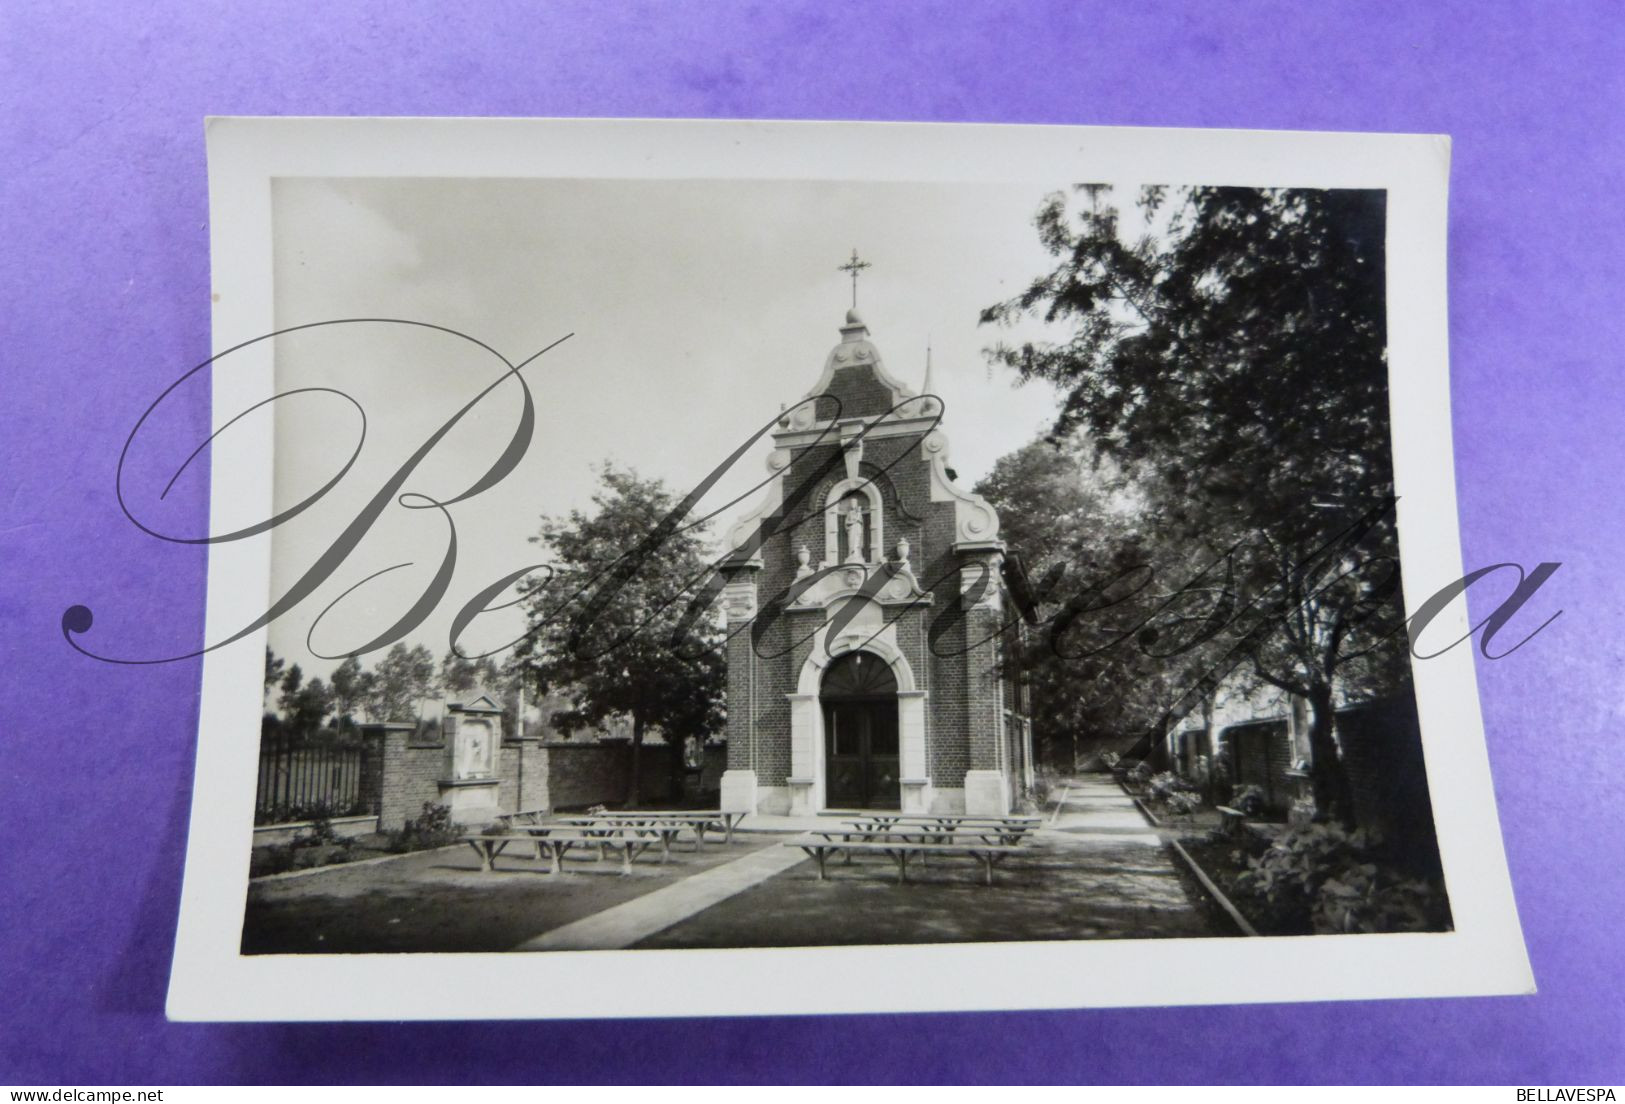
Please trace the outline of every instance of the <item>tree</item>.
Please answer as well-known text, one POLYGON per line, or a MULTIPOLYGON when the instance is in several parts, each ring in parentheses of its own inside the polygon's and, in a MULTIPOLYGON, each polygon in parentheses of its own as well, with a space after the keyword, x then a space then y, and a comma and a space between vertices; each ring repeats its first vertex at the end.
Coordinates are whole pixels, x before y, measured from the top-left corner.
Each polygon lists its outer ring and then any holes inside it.
POLYGON ((1372 191, 1268 190, 1238 188, 1142 189, 1132 234, 1103 186, 1088 186, 1048 199, 1036 219, 1041 241, 1058 263, 1017 297, 984 311, 983 323, 1009 324, 1031 317, 1067 331, 1062 339, 991 348, 991 361, 1061 388, 1063 399, 1054 432, 1083 428, 1108 457, 1155 471, 1166 518, 1178 522, 1182 537, 1216 558, 1202 589, 1227 591, 1213 606, 1253 615, 1232 639, 1257 678, 1308 699, 1315 789, 1320 815, 1353 816, 1348 787, 1332 734, 1337 689, 1388 690, 1406 679, 1393 514, 1384 303, 1384 193, 1372 191))
POLYGON ((448 650, 440 663, 439 682, 447 695, 461 694, 474 688, 482 682, 480 665, 477 661, 460 656, 454 651, 448 650))
POLYGON ((287 669, 281 678, 278 705, 280 712, 285 720, 289 719, 296 708, 303 681, 303 673, 297 662, 287 669))
POLYGON ((353 725, 353 714, 363 703, 363 669, 356 656, 350 656, 331 672, 329 686, 336 723, 341 729, 353 725))
POLYGON ((435 663, 432 653, 422 644, 409 648, 404 643, 396 642, 377 665, 375 694, 378 716, 383 719, 397 721, 421 717, 421 700, 433 695, 437 684, 435 663))
POLYGON ((434 696, 441 690, 436 663, 433 654, 426 645, 418 644, 409 651, 409 690, 417 715, 421 718, 423 700, 434 696))
POLYGON ((725 669, 715 617, 690 609, 693 591, 711 576, 699 527, 684 530, 668 521, 678 502, 662 483, 606 464, 589 513, 577 510, 562 518, 544 518, 535 541, 549 551, 554 576, 527 588, 523 602, 532 629, 516 651, 515 665, 533 673, 539 692, 558 687, 573 696, 575 708, 555 715, 554 724, 565 733, 623 715, 631 720, 632 736, 628 806, 641 803, 640 756, 647 731, 658 727, 669 742, 715 730, 720 724, 725 669))
POLYGON ((332 705, 332 696, 321 678, 314 678, 296 692, 285 720, 288 728, 301 736, 308 737, 313 736, 321 730, 332 705))
POLYGON ((355 702, 367 721, 388 720, 388 715, 383 695, 381 681, 375 671, 363 670, 357 677, 354 684, 355 702))
POLYGON ((264 688, 267 696, 272 687, 279 684, 283 676, 285 664, 283 659, 276 656, 271 648, 267 645, 265 656, 264 688))

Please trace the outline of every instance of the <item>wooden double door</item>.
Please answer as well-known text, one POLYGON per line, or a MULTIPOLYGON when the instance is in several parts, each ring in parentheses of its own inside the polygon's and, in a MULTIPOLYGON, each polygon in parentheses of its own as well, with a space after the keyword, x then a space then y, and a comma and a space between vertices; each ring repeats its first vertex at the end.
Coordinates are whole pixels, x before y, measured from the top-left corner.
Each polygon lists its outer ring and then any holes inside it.
POLYGON ((824 719, 826 780, 825 803, 830 808, 900 809, 900 765, 898 712, 895 681, 886 663, 873 655, 860 654, 845 656, 833 663, 825 679, 822 700, 824 719))
POLYGON ((896 700, 824 702, 826 741, 826 804, 832 808, 900 809, 900 772, 898 723, 896 700))

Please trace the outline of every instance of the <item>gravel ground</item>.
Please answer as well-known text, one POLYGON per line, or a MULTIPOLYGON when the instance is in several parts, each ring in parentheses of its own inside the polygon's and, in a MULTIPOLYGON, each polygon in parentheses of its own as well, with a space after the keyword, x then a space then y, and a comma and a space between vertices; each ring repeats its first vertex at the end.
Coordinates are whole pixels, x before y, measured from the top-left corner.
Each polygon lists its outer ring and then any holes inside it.
POLYGON ((928 868, 911 861, 908 884, 898 884, 893 863, 883 856, 863 857, 846 866, 832 859, 827 881, 819 882, 814 865, 805 863, 641 942, 640 948, 747 947, 1185 937, 1234 934, 1218 924, 1167 848, 1138 842, 1118 842, 1095 833, 1086 842, 1059 832, 1044 834, 996 868, 994 887, 984 884, 980 865, 964 859, 934 860, 928 868))
POLYGON ((549 875, 547 863, 531 859, 529 849, 512 845, 497 859, 495 873, 483 873, 472 849, 465 844, 363 867, 335 866, 298 878, 255 883, 250 886, 241 946, 243 954, 322 953, 475 952, 505 951, 538 934, 631 899, 764 846, 776 845, 782 837, 755 837, 740 831, 730 847, 709 840, 701 853, 691 852, 689 842, 678 843, 666 865, 659 864, 657 846, 633 863, 633 874, 622 877, 620 861, 571 856, 562 877, 549 875))

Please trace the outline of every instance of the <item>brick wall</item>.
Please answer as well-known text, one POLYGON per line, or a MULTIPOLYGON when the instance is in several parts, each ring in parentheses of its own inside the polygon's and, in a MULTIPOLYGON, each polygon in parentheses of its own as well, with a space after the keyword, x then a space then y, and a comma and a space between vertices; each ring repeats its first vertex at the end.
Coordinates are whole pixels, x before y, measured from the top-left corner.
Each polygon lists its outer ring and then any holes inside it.
MULTIPOLYGON (((549 809, 578 809, 597 804, 620 805, 626 798, 630 773, 631 747, 626 743, 541 743, 529 740, 501 744, 498 762, 498 808, 503 812, 549 809)), ((379 808, 379 830, 392 831, 420 815, 424 803, 442 803, 441 781, 447 773, 445 745, 413 740, 413 725, 364 725, 379 745, 378 769, 365 775, 368 796, 379 808)), ((670 751, 664 744, 646 743, 641 752, 645 791, 651 801, 665 801, 669 795, 663 784, 670 771, 670 751)), ((718 744, 708 748, 700 784, 703 792, 716 792, 726 763, 727 747, 718 744)))
POLYGON ((1229 726, 1222 730, 1221 736, 1230 770, 1231 782, 1236 785, 1251 784, 1264 788, 1266 807, 1277 813, 1286 813, 1296 793, 1296 786, 1288 774, 1292 766, 1292 747, 1288 723, 1284 719, 1229 726))
POLYGON ((1336 716, 1336 732, 1353 795, 1357 823, 1376 830, 1395 847, 1396 855, 1420 875, 1438 875, 1439 860, 1414 695, 1408 692, 1400 696, 1339 711, 1336 716))
MULTIPOLYGON (((591 744, 553 743, 539 746, 546 768, 547 805, 552 809, 581 809, 595 804, 618 805, 626 800, 630 776, 631 749, 629 744, 591 744)), ((647 783, 664 765, 665 747, 645 745, 642 750, 641 770, 647 783)))
POLYGON ((867 364, 836 368, 825 394, 839 400, 839 405, 830 399, 820 398, 817 404, 817 417, 823 420, 835 417, 838 408, 841 419, 863 415, 870 416, 883 413, 893 406, 890 390, 878 379, 872 367, 867 364))
POLYGON ((721 778, 728 765, 728 751, 725 743, 716 743, 705 746, 703 765, 700 775, 699 788, 702 795, 720 794, 721 778))
POLYGON ((505 742, 500 748, 498 764, 499 784, 498 801, 500 809, 505 812, 530 811, 548 808, 550 787, 548 778, 549 760, 546 750, 535 739, 519 742, 505 742))

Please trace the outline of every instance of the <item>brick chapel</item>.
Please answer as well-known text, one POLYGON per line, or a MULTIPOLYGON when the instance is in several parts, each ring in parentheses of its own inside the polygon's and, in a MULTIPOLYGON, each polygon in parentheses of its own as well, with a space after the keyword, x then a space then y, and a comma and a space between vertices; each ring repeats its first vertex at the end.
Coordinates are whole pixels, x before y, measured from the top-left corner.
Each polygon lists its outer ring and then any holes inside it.
POLYGON ((728 759, 721 786, 723 810, 800 815, 842 809, 896 809, 910 813, 1008 814, 1032 786, 1032 735, 1019 667, 1020 626, 1011 597, 1023 587, 1019 562, 999 538, 999 518, 988 502, 956 484, 943 428, 944 406, 931 392, 929 359, 921 395, 889 374, 861 316, 850 310, 816 384, 774 426, 766 497, 755 512, 732 527, 723 568, 728 630, 728 759))

